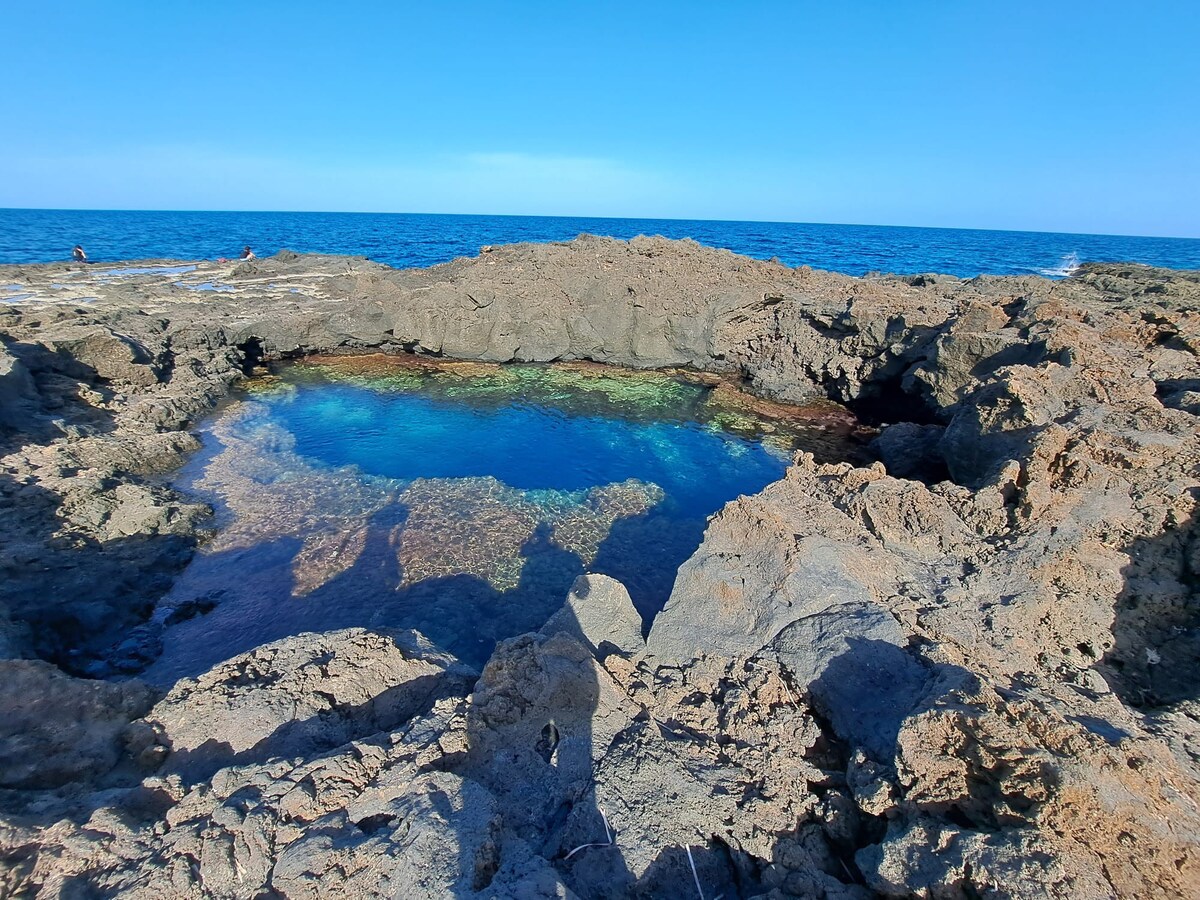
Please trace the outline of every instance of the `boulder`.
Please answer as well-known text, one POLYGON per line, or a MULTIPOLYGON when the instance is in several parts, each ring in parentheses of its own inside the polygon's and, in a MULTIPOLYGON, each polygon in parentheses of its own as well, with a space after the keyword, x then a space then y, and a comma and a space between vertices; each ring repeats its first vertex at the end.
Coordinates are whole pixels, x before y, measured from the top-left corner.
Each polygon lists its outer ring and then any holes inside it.
POLYGON ((642 634, 642 621, 624 586, 617 580, 605 575, 586 574, 578 577, 574 583, 563 607, 548 620, 540 630, 541 634, 548 636, 559 633, 567 634, 583 643, 595 653, 607 646, 627 655, 636 654, 646 646, 642 634))

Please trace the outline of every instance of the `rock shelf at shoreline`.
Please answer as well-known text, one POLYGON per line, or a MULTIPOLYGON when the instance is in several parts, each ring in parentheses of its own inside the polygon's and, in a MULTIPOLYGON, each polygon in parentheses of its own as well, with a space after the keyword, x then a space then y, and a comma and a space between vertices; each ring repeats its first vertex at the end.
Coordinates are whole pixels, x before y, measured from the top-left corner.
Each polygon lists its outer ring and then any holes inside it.
MULTIPOLYGON (((752 260, 684 241, 582 237, 569 243, 510 245, 428 269, 398 271, 357 258, 292 255, 240 263, 145 261, 122 266, 0 265, 0 896, 689 897, 694 878, 708 897, 1194 897, 1200 874, 1200 274, 1115 264, 1085 264, 1073 277, 846 276, 752 260), (214 525, 209 509, 169 487, 169 477, 199 445, 187 430, 263 362, 311 355, 378 352, 485 364, 558 360, 709 373, 726 403, 787 416, 793 404, 823 404, 830 421, 852 427, 840 404, 880 427, 873 465, 824 464, 802 454, 781 480, 717 513, 648 633, 619 581, 584 575, 540 629, 502 643, 478 673, 415 632, 354 629, 304 634, 258 647, 160 693, 139 681, 84 678, 99 659, 126 659, 131 674, 154 660, 150 615, 214 525)), ((202 598, 178 615, 205 615, 202 598)))

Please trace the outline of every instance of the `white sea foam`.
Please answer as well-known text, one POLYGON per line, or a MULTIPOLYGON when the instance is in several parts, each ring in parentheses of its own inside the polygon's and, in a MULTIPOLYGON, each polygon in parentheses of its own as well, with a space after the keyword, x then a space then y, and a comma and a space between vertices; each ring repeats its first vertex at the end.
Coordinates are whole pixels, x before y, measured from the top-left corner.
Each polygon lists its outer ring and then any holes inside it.
POLYGON ((1035 270, 1040 274, 1050 277, 1067 277, 1073 275, 1079 268, 1081 262, 1077 253, 1072 252, 1063 256, 1060 260, 1058 266, 1050 268, 1040 268, 1035 270))

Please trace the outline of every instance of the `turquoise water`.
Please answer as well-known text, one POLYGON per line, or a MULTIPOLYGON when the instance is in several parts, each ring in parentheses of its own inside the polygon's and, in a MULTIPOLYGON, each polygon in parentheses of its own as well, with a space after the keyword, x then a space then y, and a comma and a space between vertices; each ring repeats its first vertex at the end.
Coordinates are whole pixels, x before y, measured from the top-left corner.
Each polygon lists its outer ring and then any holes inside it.
POLYGON ((186 469, 183 486, 218 509, 219 530, 183 573, 155 615, 162 628, 163 654, 145 676, 162 685, 198 673, 240 652, 292 634, 355 626, 417 629, 440 647, 481 666, 499 640, 537 629, 561 606, 575 578, 585 572, 609 574, 625 584, 647 628, 670 594, 678 568, 699 546, 709 517, 731 499, 756 492, 783 476, 795 450, 804 449, 827 461, 861 455, 862 449, 828 408, 783 420, 756 415, 736 393, 716 391, 679 375, 621 372, 594 366, 495 366, 448 363, 435 368, 376 355, 321 365, 294 365, 261 382, 204 428, 205 451, 186 469))
POLYGON ((1200 239, 859 225, 561 217, 322 213, 109 211, 0 209, 0 262, 16 263, 69 260, 73 245, 80 242, 94 262, 152 258, 191 259, 235 257, 246 243, 261 257, 283 250, 360 255, 397 267, 427 266, 478 253, 481 245, 533 241, 562 241, 587 233, 626 239, 642 234, 686 238, 753 257, 859 275, 872 271, 908 273, 937 272, 969 277, 981 274, 1041 274, 1053 277, 1066 275, 1081 261, 1137 262, 1175 268, 1200 268, 1200 239))
POLYGON ((296 453, 329 466, 356 466, 365 473, 399 479, 492 477, 517 490, 577 491, 634 478, 661 487, 665 493, 664 505, 680 516, 705 517, 737 495, 756 492, 782 475, 790 455, 785 449, 764 444, 761 439, 726 432, 704 414, 705 388, 676 381, 654 386, 662 393, 650 404, 635 396, 626 397, 627 408, 600 387, 590 388, 587 379, 563 384, 562 374, 549 367, 510 367, 495 391, 472 379, 419 376, 402 384, 396 381, 328 383, 316 372, 290 377, 295 389, 267 399, 273 420, 294 436, 296 453))

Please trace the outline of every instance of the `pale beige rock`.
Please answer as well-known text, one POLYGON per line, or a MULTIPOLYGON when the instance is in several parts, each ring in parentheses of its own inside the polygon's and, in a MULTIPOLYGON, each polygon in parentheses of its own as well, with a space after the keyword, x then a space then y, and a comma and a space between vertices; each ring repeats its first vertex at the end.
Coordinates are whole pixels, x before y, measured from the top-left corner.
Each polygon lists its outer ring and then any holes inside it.
POLYGON ((469 698, 448 660, 414 659, 358 636, 342 646, 380 671, 333 675, 333 704, 303 649, 346 638, 313 636, 271 650, 280 689, 238 687, 221 667, 201 677, 163 722, 127 734, 128 771, 84 768, 71 791, 8 791, 0 804, 0 893, 148 896, 672 896, 693 883, 688 846, 707 895, 824 896, 1191 897, 1200 881, 1199 546, 1196 505, 1200 494, 1200 275, 1097 264, 1068 279, 842 276, 757 262, 687 242, 585 238, 566 244, 508 246, 424 271, 395 272, 363 260, 289 255, 242 264, 199 263, 194 278, 227 282, 235 291, 218 302, 160 279, 85 285, 99 299, 86 308, 45 300, 62 266, 5 267, 0 280, 27 285, 37 298, 0 309, 0 462, 0 612, 8 653, 86 659, 122 639, 131 665, 154 653, 153 636, 135 630, 188 556, 201 511, 150 481, 191 449, 180 432, 257 362, 291 352, 407 349, 483 361, 582 359, 640 366, 690 366, 738 379, 769 398, 872 403, 883 422, 913 422, 879 441, 885 464, 858 468, 799 459, 783 480, 717 514, 640 651, 617 586, 608 585, 617 654, 572 600, 578 633, 532 634, 501 644, 469 698), (136 766, 160 766, 172 727, 187 748, 204 732, 182 709, 212 709, 238 747, 216 772, 136 774, 136 766), (368 708, 427 664, 449 693, 390 720, 335 711, 368 708), (334 710, 336 727, 275 747, 275 731, 334 710))

